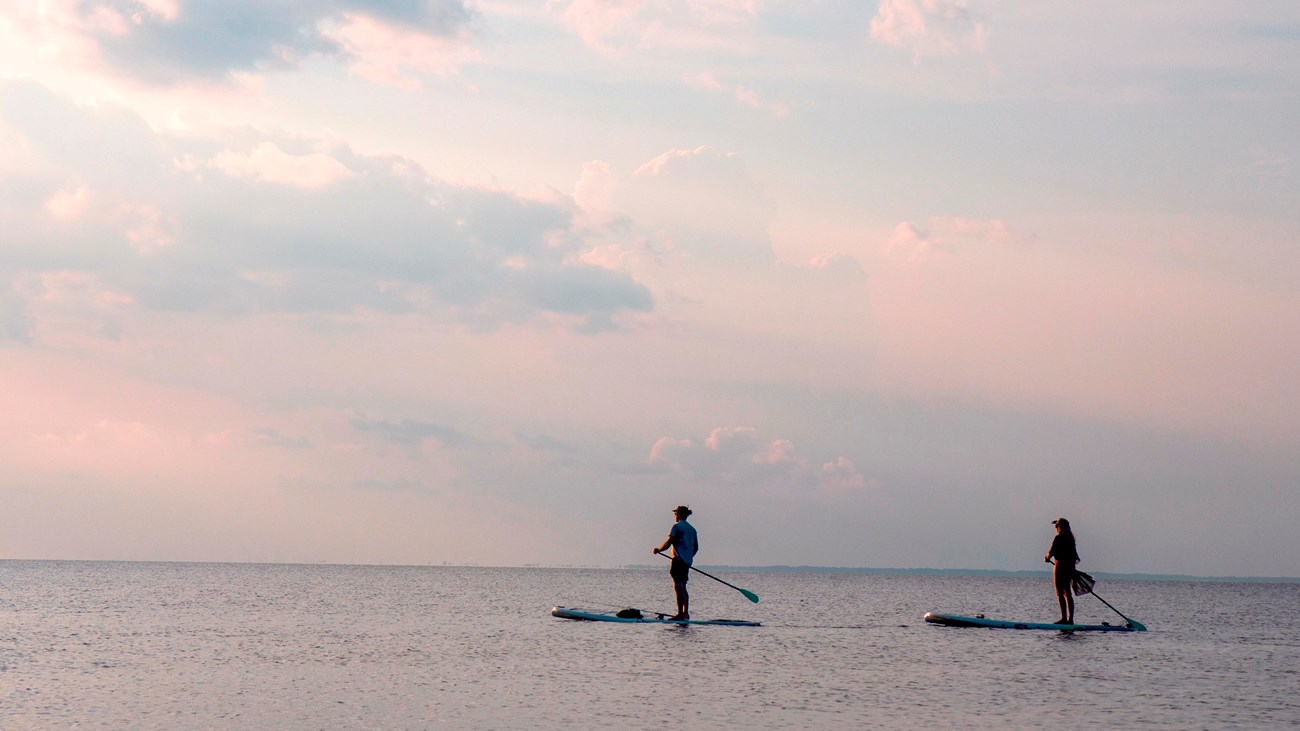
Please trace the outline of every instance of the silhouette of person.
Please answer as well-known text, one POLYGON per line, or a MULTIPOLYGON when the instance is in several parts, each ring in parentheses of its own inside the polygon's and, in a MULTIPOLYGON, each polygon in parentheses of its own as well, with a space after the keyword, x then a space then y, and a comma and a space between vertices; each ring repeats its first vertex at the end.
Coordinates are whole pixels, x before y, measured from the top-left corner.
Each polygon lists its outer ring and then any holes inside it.
POLYGON ((1062 617, 1057 620, 1057 624, 1074 624, 1074 601, 1070 586, 1076 572, 1076 565, 1080 560, 1074 535, 1068 520, 1062 517, 1051 522, 1056 528, 1057 533, 1045 557, 1045 562, 1051 562, 1055 558, 1055 566, 1053 572, 1053 582, 1062 617))
POLYGON ((678 613, 670 619, 689 619, 689 595, 687 590, 690 568, 699 546, 697 531, 686 519, 694 512, 687 506, 680 505, 673 509, 676 521, 671 528, 668 537, 663 544, 653 549, 656 554, 663 552, 671 546, 673 551, 670 573, 674 583, 678 613))

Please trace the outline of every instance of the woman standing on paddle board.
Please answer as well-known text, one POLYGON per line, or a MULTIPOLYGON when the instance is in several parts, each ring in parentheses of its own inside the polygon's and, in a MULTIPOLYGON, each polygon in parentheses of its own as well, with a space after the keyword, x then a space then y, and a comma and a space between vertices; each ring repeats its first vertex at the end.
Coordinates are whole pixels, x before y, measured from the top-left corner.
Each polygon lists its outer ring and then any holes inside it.
POLYGON ((685 520, 692 512, 688 506, 679 505, 672 511, 677 519, 672 527, 666 541, 652 551, 657 554, 673 547, 673 555, 669 572, 673 580, 679 613, 670 619, 689 620, 689 596, 687 590, 690 568, 698 549, 698 539, 696 529, 685 520))
POLYGON ((1045 562, 1051 562, 1055 557, 1055 565, 1053 573, 1053 580, 1058 602, 1061 610, 1061 617, 1056 624, 1073 624, 1074 602, 1071 590, 1071 583, 1076 573, 1076 565, 1080 560, 1074 537, 1068 519, 1059 518, 1051 522, 1056 526, 1057 533, 1045 557, 1045 562))

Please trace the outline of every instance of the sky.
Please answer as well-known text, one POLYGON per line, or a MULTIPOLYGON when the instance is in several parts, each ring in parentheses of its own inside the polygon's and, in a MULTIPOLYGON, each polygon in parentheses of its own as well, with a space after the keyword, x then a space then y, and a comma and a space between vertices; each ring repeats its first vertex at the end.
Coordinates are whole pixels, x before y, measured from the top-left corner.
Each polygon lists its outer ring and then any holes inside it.
POLYGON ((1074 523, 1085 571, 1300 577, 1300 135, 1300 6, 1290 0, 1054 3, 956 0, 0 0, 0 558, 600 566, 652 563, 679 503, 694 508, 701 564, 1040 569, 1056 516, 1074 523))

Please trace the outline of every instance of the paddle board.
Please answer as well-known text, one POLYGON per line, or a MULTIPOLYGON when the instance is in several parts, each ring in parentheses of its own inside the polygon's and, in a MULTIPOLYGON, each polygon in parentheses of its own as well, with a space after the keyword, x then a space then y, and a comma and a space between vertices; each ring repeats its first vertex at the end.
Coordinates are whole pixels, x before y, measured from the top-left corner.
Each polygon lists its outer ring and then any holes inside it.
POLYGON ((623 623, 647 623, 687 625, 747 626, 752 627, 761 626, 759 622, 740 620, 720 619, 700 620, 702 619, 676 620, 656 615, 637 617, 619 617, 616 613, 597 612, 556 606, 551 611, 552 616, 559 618, 578 620, 623 623))
POLYGON ((988 619, 982 616, 972 617, 932 612, 928 612, 923 618, 927 622, 947 626, 1042 630, 1073 631, 1107 631, 1126 632, 1141 631, 1146 628, 1139 626, 1111 625, 1107 623, 1092 625, 1041 623, 988 619))

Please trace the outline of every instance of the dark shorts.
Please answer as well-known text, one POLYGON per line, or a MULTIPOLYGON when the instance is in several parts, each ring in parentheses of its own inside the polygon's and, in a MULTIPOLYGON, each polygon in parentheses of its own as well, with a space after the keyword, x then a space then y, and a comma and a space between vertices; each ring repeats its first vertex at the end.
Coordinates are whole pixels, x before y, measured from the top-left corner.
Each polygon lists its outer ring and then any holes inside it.
POLYGON ((684 584, 688 582, 689 578, 689 565, 682 561, 674 557, 671 562, 670 569, 670 575, 673 579, 675 583, 684 584))

